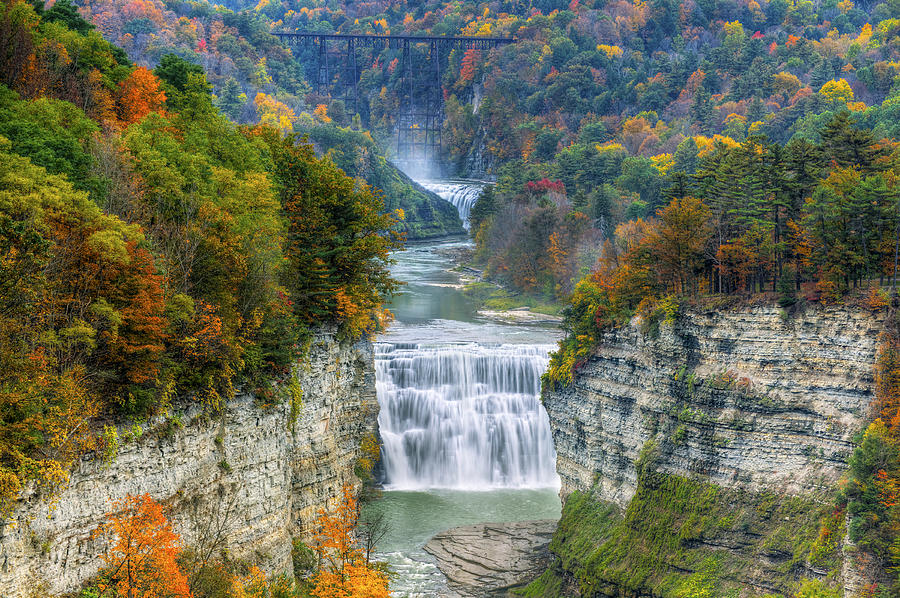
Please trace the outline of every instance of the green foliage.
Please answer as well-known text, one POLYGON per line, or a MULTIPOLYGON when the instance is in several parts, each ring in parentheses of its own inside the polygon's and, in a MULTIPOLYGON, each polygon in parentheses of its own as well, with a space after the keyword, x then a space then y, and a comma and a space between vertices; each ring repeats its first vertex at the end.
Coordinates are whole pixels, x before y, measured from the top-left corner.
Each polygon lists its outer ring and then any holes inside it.
MULTIPOLYGON (((388 274, 389 252, 401 245, 376 193, 341 172, 330 159, 318 159, 311 148, 268 128, 240 129, 215 111, 203 69, 175 56, 167 56, 156 69, 162 83, 146 69, 136 69, 78 17, 71 4, 62 1, 41 16, 30 4, 15 0, 0 10, 0 38, 10 52, 0 54, 0 311, 0 516, 27 482, 37 482, 41 490, 53 490, 66 482, 69 465, 88 449, 113 457, 120 441, 114 425, 99 431, 97 421, 127 415, 140 422, 150 415, 168 415, 174 399, 197 401, 211 409, 220 408, 238 382, 258 394, 261 404, 290 397, 294 418, 300 402, 296 388, 281 385, 299 354, 307 326, 336 323, 349 338, 368 332, 387 321, 380 304, 395 284, 388 274)), ((143 429, 136 424, 122 434, 125 441, 139 440, 143 429)), ((180 423, 172 417, 161 432, 170 435, 180 423)))
MULTIPOLYGON (((793 497, 726 489, 709 484, 654 472, 651 464, 646 464, 639 469, 638 489, 623 514, 613 505, 599 500, 590 492, 576 492, 567 497, 558 530, 550 545, 557 560, 544 575, 520 593, 526 596, 555 596, 564 579, 573 579, 583 596, 598 596, 612 588, 624 593, 669 596, 727 596, 746 588, 747 575, 755 570, 762 555, 782 555, 765 575, 767 581, 787 593, 797 588, 795 573, 801 571, 818 532, 818 522, 825 509, 814 501, 793 497), (721 551, 712 547, 742 537, 740 550, 721 551)), ((832 549, 830 557, 835 558, 836 550, 832 549)))
POLYGON ((299 538, 292 539, 292 548, 291 553, 294 577, 298 579, 304 579, 314 572, 317 566, 317 558, 315 552, 310 548, 299 538))
POLYGON ((345 175, 328 156, 318 160, 312 147, 291 137, 281 138, 269 131, 262 134, 270 149, 278 192, 288 224, 287 267, 283 282, 292 297, 294 313, 310 322, 334 320, 342 323, 345 334, 355 338, 384 324, 381 299, 392 292, 398 283, 389 275, 390 251, 401 246, 401 235, 392 229, 396 221, 391 215, 383 213, 384 202, 375 191, 345 175))
POLYGON ((372 187, 382 192, 385 210, 393 212, 398 210, 403 216, 396 226, 410 240, 430 238, 464 233, 457 210, 448 202, 423 189, 389 162, 368 132, 360 132, 330 124, 295 125, 294 129, 300 137, 307 136, 320 154, 325 154, 333 160, 338 167, 351 177, 364 180, 372 187))

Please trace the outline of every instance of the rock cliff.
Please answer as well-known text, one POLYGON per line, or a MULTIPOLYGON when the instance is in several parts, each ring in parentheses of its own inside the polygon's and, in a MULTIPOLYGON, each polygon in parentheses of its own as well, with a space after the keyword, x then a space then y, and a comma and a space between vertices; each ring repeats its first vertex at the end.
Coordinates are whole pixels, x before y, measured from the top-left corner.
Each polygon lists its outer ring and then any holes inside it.
POLYGON ((564 497, 574 490, 589 490, 597 478, 601 497, 625 507, 636 489, 635 461, 647 440, 656 437, 668 440, 659 470, 682 475, 698 474, 721 486, 784 491, 795 494, 828 487, 840 474, 851 451, 851 436, 859 431, 873 395, 873 365, 881 323, 869 313, 839 309, 808 312, 786 318, 778 308, 755 308, 735 312, 699 313, 682 316, 674 324, 661 324, 658 334, 642 333, 639 321, 605 335, 593 357, 580 369, 573 384, 561 392, 549 393, 544 400, 552 425, 564 497))
POLYGON ((873 365, 882 322, 870 312, 841 309, 817 309, 790 315, 773 306, 707 313, 689 313, 654 328, 637 320, 604 335, 595 353, 578 371, 570 387, 544 395, 556 446, 563 498, 570 497, 551 549, 559 556, 554 573, 549 571, 530 595, 550 595, 569 584, 586 595, 612 595, 623 591, 640 595, 666 595, 683 590, 710 569, 717 589, 732 588, 745 593, 783 592, 802 577, 815 577, 837 568, 837 546, 816 546, 820 522, 833 503, 833 492, 853 447, 851 438, 862 428, 873 396, 873 365), (810 549, 818 550, 819 562, 809 561, 810 549))
POLYGON ((310 538, 317 508, 330 506, 339 498, 344 482, 359 484, 353 472, 362 438, 375 430, 377 413, 372 350, 370 343, 339 343, 330 332, 315 334, 306 359, 296 368, 303 403, 260 407, 251 395, 239 394, 212 417, 192 406, 175 419, 145 427, 139 438, 123 441, 117 454, 108 461, 95 455, 85 457, 73 473, 70 484, 51 505, 33 495, 22 497, 12 517, 0 531, 0 595, 9 598, 28 598, 72 591, 97 571, 99 548, 90 536, 109 509, 109 502, 131 494, 148 493, 171 508, 176 529, 188 545, 214 540, 211 536, 220 536, 230 556, 260 564, 271 571, 291 570, 291 537, 310 538))

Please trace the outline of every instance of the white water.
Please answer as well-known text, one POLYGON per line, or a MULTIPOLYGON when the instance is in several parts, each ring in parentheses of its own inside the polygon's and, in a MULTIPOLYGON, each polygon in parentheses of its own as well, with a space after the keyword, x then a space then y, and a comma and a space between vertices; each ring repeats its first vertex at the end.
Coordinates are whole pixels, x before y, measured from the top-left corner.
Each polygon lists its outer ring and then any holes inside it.
POLYGON ((392 489, 446 488, 480 490, 499 488, 537 488, 558 486, 555 456, 548 418, 539 401, 540 376, 547 366, 551 345, 495 345, 475 344, 432 346, 403 343, 381 343, 376 346, 376 381, 380 406, 379 427, 383 443, 383 459, 386 486, 392 489))
POLYGON ((466 231, 470 229, 469 216, 472 208, 484 186, 484 183, 468 181, 442 181, 427 180, 419 182, 423 187, 448 201, 456 207, 466 231))
MULTIPOLYGON (((514 325, 488 320, 476 313, 477 306, 461 291, 460 278, 449 255, 471 243, 455 241, 435 245, 418 245, 397 254, 392 274, 407 283, 394 298, 390 307, 397 319, 376 345, 376 376, 385 488, 382 499, 368 504, 365 508, 386 513, 389 531, 378 547, 377 558, 388 563, 393 574, 390 581, 391 594, 399 598, 428 598, 445 595, 447 582, 423 547, 431 536, 452 527, 488 521, 515 521, 559 517, 560 507, 554 450, 547 416, 539 400, 540 378, 559 330, 538 326, 514 325)), ((470 181, 423 183, 456 205, 464 222, 483 184, 470 181)))

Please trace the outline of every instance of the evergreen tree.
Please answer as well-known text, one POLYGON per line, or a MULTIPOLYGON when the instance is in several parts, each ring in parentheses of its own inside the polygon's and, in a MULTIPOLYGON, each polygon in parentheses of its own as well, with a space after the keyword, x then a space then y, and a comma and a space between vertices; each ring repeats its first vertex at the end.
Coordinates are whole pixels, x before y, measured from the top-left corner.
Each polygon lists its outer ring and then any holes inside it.
POLYGON ((886 155, 886 151, 876 145, 874 137, 870 130, 861 129, 854 126, 855 122, 848 111, 844 110, 836 114, 820 133, 822 140, 822 148, 825 153, 826 158, 833 160, 841 167, 852 167, 857 166, 865 172, 872 172, 881 170, 885 167, 877 162, 886 155))
POLYGON ((232 76, 226 82, 218 96, 216 104, 220 109, 234 121, 238 120, 247 102, 247 96, 243 92, 238 82, 232 76))
POLYGON ((703 85, 696 90, 690 109, 689 115, 692 121, 699 129, 701 133, 707 134, 710 132, 713 115, 713 108, 710 94, 703 85))

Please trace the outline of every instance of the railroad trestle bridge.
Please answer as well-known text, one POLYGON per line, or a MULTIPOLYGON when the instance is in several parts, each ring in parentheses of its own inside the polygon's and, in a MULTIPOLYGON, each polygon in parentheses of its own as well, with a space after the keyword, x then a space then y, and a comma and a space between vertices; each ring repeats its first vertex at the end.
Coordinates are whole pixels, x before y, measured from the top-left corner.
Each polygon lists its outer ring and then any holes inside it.
POLYGON ((361 73, 358 52, 383 49, 400 50, 400 104, 396 120, 396 158, 402 162, 427 162, 440 158, 441 132, 444 114, 443 110, 442 71, 451 50, 487 50, 516 42, 514 38, 464 36, 414 36, 363 34, 333 34, 306 32, 275 32, 275 36, 290 48, 317 48, 316 93, 343 100, 350 114, 358 113, 360 107, 359 82, 361 73), (414 46, 423 46, 422 52, 412 52, 414 46))

